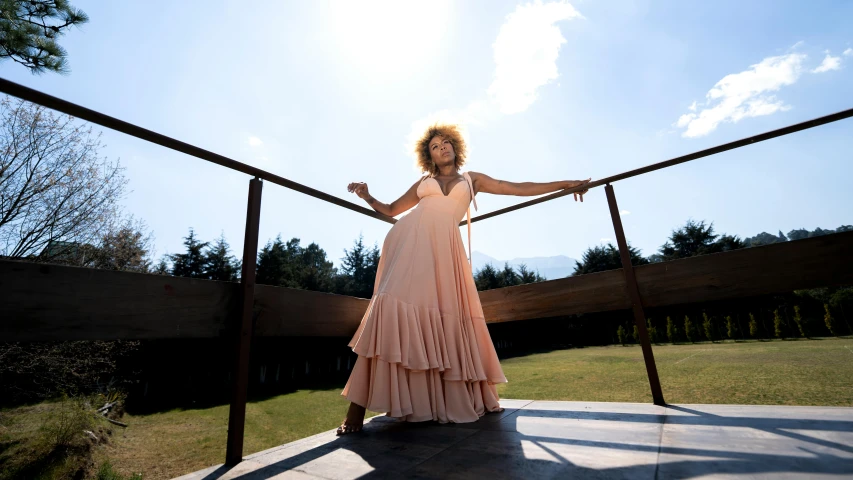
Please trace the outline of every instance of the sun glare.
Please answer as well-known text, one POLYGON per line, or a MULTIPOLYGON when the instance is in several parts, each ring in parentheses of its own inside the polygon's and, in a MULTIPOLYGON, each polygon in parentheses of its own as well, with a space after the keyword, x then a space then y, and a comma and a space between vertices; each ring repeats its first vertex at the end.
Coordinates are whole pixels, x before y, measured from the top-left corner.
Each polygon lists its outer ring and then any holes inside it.
POLYGON ((437 56, 439 44, 451 19, 451 8, 448 0, 425 2, 382 0, 370 0, 361 2, 343 1, 333 1, 330 5, 330 24, 336 50, 340 53, 343 60, 354 65, 365 75, 376 80, 405 77, 425 67, 429 59, 437 56))

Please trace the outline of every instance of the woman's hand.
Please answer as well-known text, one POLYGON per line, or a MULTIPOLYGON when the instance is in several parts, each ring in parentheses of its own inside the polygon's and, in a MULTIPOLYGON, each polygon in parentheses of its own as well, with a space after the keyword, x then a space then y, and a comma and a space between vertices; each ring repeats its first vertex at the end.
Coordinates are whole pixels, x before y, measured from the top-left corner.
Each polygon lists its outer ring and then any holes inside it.
POLYGON ((350 192, 354 192, 359 198, 367 200, 370 196, 367 184, 362 182, 353 182, 348 185, 347 190, 350 192))
MULTIPOLYGON (((565 185, 564 189, 568 189, 573 188, 589 183, 591 181, 591 177, 590 179, 576 181, 574 180, 569 181, 565 181, 566 187, 565 185)), ((574 192, 574 198, 576 202, 580 197, 580 201, 583 202, 583 195, 588 192, 588 188, 584 190, 579 192, 574 192)))

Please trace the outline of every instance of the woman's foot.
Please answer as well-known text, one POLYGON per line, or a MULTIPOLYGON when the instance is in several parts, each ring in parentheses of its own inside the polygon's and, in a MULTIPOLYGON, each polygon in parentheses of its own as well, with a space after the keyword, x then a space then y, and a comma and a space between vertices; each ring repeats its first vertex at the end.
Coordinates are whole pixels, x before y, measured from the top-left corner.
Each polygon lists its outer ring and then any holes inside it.
POLYGON ((502 407, 498 407, 497 409, 490 411, 486 412, 489 413, 501 413, 505 411, 506 410, 502 407))
POLYGON ((356 404, 351 403, 346 417, 343 422, 336 431, 336 435, 340 436, 361 431, 365 414, 365 408, 356 404))

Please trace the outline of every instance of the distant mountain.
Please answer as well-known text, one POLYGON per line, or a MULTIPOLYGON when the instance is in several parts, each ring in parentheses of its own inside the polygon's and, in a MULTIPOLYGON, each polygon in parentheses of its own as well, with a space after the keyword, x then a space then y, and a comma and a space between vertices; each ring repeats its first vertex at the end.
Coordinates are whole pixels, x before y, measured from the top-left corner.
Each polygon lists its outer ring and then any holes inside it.
POLYGON ((562 255, 547 257, 524 257, 514 258, 508 261, 500 260, 477 251, 474 251, 472 260, 473 268, 475 272, 490 262, 495 269, 503 268, 505 262, 508 262, 512 267, 517 269, 521 264, 525 264, 531 271, 538 271, 540 275, 550 280, 565 277, 571 274, 574 270, 576 260, 572 258, 562 255))

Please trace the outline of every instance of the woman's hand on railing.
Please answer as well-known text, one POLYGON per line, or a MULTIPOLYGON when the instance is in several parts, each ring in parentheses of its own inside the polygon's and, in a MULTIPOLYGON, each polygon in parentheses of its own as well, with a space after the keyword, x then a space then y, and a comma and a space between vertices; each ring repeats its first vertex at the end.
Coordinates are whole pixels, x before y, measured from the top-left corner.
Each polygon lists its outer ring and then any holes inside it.
MULTIPOLYGON (((565 181, 566 187, 565 185, 564 189, 568 189, 573 188, 589 183, 591 180, 591 178, 584 180, 573 180, 565 181)), ((574 198, 577 202, 579 198, 582 203, 583 201, 583 195, 588 192, 588 188, 584 190, 579 192, 574 192, 574 198)))
POLYGON ((370 196, 367 184, 362 182, 353 182, 348 185, 347 190, 350 192, 354 192, 359 198, 367 200, 370 196))

